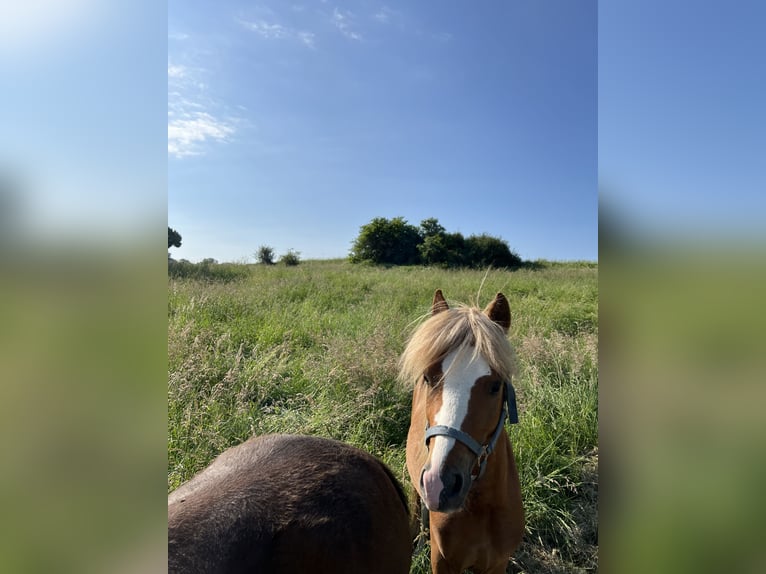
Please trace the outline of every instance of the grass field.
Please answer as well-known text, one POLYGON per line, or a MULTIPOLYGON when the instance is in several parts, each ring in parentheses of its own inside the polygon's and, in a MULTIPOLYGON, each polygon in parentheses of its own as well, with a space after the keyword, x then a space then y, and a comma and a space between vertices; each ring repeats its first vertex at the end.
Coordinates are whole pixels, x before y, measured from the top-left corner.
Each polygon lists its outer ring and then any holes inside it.
MULTIPOLYGON (((518 356, 518 374, 514 382, 518 395, 520 424, 508 428, 518 462, 527 521, 526 538, 508 572, 588 572, 597 570, 598 411, 598 267, 588 263, 543 263, 535 269, 489 272, 445 270, 419 267, 389 268, 355 265, 340 260, 302 262, 298 267, 221 265, 204 272, 169 279, 168 322, 168 491, 172 490, 204 467, 219 453, 257 433, 288 432, 326 436, 352 443, 383 459, 412 494, 405 468, 405 445, 410 413, 410 391, 397 383, 397 361, 411 329, 429 309, 434 290, 441 287, 450 302, 478 303, 482 308, 500 290, 510 301, 513 319, 509 336, 518 356)), ((414 557, 412 573, 429 573, 427 550, 421 547, 414 557)))

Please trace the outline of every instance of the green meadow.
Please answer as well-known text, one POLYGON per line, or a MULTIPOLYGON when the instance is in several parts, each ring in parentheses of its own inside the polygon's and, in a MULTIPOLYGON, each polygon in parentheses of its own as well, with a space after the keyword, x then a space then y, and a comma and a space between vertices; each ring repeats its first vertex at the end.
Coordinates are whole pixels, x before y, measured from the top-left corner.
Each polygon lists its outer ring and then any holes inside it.
MULTIPOLYGON (((450 303, 472 303, 484 307, 499 290, 508 297, 513 314, 509 338, 517 353, 518 373, 514 380, 519 404, 519 425, 507 426, 518 462, 527 521, 525 541, 509 567, 509 572, 588 572, 597 570, 598 428, 598 266, 593 263, 543 263, 513 271, 448 270, 422 267, 374 267, 337 260, 303 262, 298 266, 213 264, 205 270, 189 264, 184 272, 169 277, 168 286, 168 492, 209 464, 220 452, 255 435, 279 432, 318 435, 349 442, 381 458, 413 496, 404 464, 411 391, 397 382, 397 360, 412 329, 428 314, 434 290, 440 287, 450 303)), ((421 542, 414 555, 412 573, 429 573, 427 546, 421 542)))

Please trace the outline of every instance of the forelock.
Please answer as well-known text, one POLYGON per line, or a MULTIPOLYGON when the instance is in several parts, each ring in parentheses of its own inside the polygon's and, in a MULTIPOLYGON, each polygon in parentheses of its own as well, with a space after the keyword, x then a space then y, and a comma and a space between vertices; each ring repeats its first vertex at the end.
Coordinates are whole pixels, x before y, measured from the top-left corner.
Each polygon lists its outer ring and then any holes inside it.
POLYGON ((511 380, 515 366, 514 354, 502 328, 496 324, 477 308, 463 306, 446 310, 431 316, 414 330, 399 361, 399 379, 403 384, 412 385, 428 367, 443 360, 446 355, 453 351, 458 351, 458 355, 468 352, 482 356, 493 370, 506 380, 511 380))

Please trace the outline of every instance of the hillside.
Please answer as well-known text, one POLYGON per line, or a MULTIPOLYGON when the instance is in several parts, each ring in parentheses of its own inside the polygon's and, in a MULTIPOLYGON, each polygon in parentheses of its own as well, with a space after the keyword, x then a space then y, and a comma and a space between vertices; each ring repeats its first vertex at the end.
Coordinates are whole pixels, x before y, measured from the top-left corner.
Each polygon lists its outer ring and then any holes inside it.
MULTIPOLYGON (((306 261, 297 266, 239 266, 222 280, 168 279, 168 488, 169 492, 206 465, 220 452, 254 434, 293 432, 326 436, 352 443, 383 459, 411 492, 403 458, 409 419, 410 391, 396 382, 396 363, 411 329, 429 310, 434 290, 441 287, 449 301, 484 305, 500 290, 510 299, 513 319, 509 336, 518 356, 518 375, 514 381, 519 400, 520 423, 509 430, 519 466, 527 520, 527 536, 511 567, 514 572, 576 572, 597 569, 598 266, 590 263, 541 263, 534 269, 486 272, 415 267, 383 268, 338 261, 306 261)), ((421 547, 411 572, 429 572, 427 555, 421 547)))

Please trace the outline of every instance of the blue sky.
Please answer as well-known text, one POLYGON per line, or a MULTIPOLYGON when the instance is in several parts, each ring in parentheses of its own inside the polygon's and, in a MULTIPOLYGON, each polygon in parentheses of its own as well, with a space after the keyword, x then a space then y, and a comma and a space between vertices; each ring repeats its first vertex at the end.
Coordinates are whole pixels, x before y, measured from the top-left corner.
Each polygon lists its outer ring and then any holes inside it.
POLYGON ((359 227, 376 216, 403 216, 415 224, 425 217, 438 217, 448 229, 470 234, 484 231, 504 237, 524 258, 596 258, 596 148, 598 144, 598 187, 644 228, 708 238, 712 231, 763 234, 766 191, 766 75, 764 71, 766 4, 761 2, 609 1, 598 5, 598 54, 594 2, 546 0, 481 3, 398 4, 181 2, 86 0, 37 0, 23 3, 0 3, 0 89, 0 176, 19 180, 23 193, 18 220, 58 241, 61 229, 90 236, 135 236, 135 229, 165 218, 185 236, 178 257, 232 259, 249 257, 261 243, 300 250, 305 257, 344 256, 359 227))
POLYGON ((170 0, 168 4, 168 223, 183 235, 183 247, 171 250, 176 258, 232 260, 251 258, 260 244, 272 245, 279 254, 294 248, 305 258, 345 257, 361 226, 375 217, 403 216, 413 224, 434 216, 449 230, 469 234, 486 232, 504 238, 524 259, 597 259, 597 33, 595 1, 449 3, 361 2, 212 2, 170 0))

